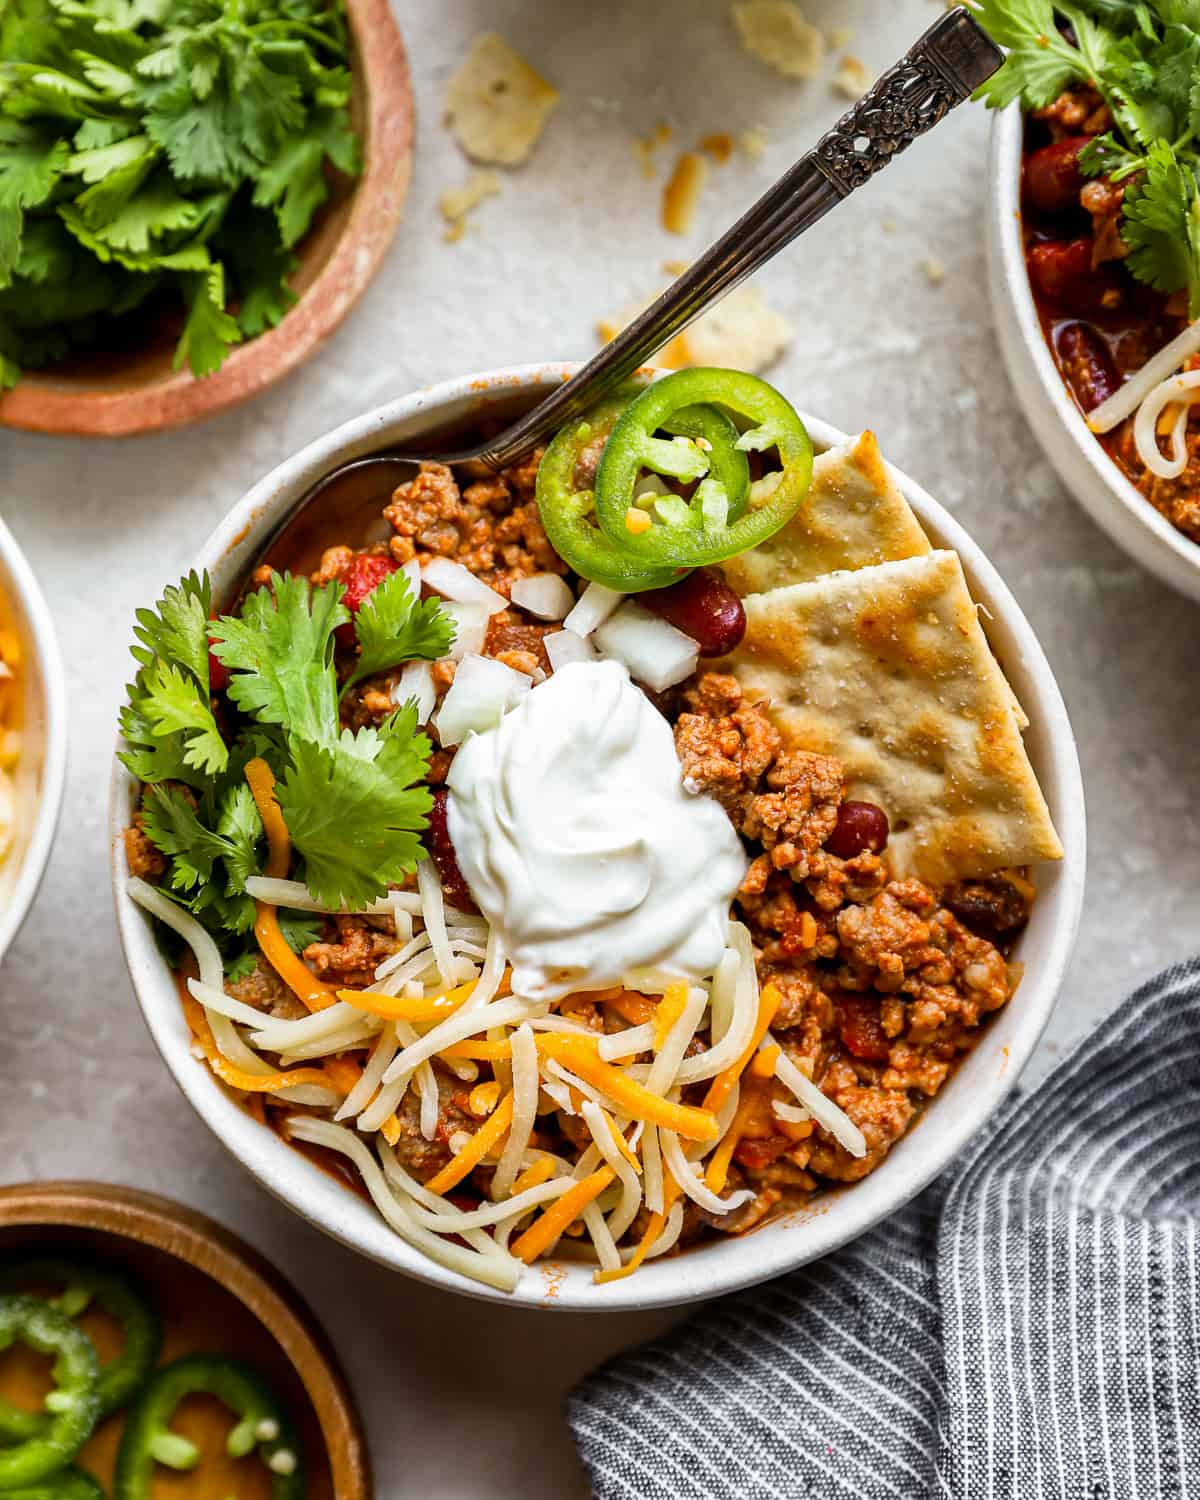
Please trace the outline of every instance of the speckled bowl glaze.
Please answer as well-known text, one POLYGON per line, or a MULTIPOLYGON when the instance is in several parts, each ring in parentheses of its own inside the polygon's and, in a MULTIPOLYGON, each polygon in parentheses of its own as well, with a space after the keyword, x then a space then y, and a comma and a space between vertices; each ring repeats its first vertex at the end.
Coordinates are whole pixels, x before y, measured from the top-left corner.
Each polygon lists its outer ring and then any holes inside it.
POLYGON ((987 247, 989 280, 995 326, 1012 384, 1029 424, 1063 483, 1096 523, 1126 552, 1168 585, 1200 601, 1200 547, 1171 525, 1119 471, 1088 426, 1063 382, 1042 332, 1025 265, 1020 204, 1023 123, 1020 109, 1014 106, 997 114, 992 127, 987 247))
MULTIPOLYGON (((194 1058, 173 979, 156 948, 147 919, 125 894, 126 869, 121 833, 128 820, 135 787, 117 764, 112 797, 112 862, 119 927, 138 1000, 156 1043, 184 1094, 217 1136, 261 1184, 309 1221, 354 1250, 431 1284, 479 1298, 544 1309, 603 1311, 681 1304, 726 1293, 790 1270, 854 1239, 906 1202, 946 1166, 1009 1093, 1051 1014, 1074 941, 1082 901, 1085 857, 1085 814, 1076 748, 1061 695, 1032 630, 994 568, 958 524, 920 488, 898 473, 896 478, 934 542, 958 550, 976 599, 985 607, 989 636, 1032 722, 1026 741, 1067 852, 1062 864, 1039 869, 1040 896, 1018 951, 1027 971, 1017 998, 990 1022, 979 1045, 935 1100, 924 1119, 869 1178, 766 1225, 743 1238, 710 1243, 675 1258, 652 1261, 629 1279, 597 1287, 587 1266, 554 1260, 527 1270, 513 1294, 494 1292, 428 1261, 394 1235, 370 1205, 251 1119, 194 1058)), ((195 561, 213 574, 218 596, 232 587, 275 527, 313 481, 341 461, 364 456, 390 443, 413 444, 438 429, 471 421, 525 393, 532 401, 575 368, 556 364, 509 369, 448 382, 367 413, 311 444, 254 486, 214 532, 195 561)), ((842 441, 844 435, 818 419, 806 418, 815 444, 822 449, 842 441)))
POLYGON ((389 0, 345 0, 353 44, 354 94, 350 108, 363 144, 363 171, 357 179, 334 178, 330 198, 297 251, 298 267, 290 281, 300 300, 274 329, 233 349, 218 372, 202 379, 172 368, 173 346, 165 341, 117 355, 95 357, 24 376, 16 387, 0 397, 0 426, 53 434, 108 437, 128 436, 189 424, 253 398, 294 370, 328 338, 359 300, 380 265, 400 220, 409 180, 413 133, 413 103, 406 52, 389 0))
POLYGON ((67 745, 67 708, 64 670, 52 618, 32 570, 7 526, 0 520, 0 589, 22 646, 22 753, 15 772, 17 819, 13 848, 0 870, 0 963, 20 928, 37 891, 49 858, 63 796, 67 745))

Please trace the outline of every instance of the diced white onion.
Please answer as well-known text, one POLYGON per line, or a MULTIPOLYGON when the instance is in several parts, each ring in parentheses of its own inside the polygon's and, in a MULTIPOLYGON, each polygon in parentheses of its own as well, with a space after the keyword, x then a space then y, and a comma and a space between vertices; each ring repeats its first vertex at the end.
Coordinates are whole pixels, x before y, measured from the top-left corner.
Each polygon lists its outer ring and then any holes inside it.
POLYGON ((464 565, 447 558, 436 557, 425 562, 421 569, 423 583, 447 599, 463 603, 476 603, 486 606, 490 615, 508 608, 508 600, 480 580, 464 565))
POLYGON ((595 643, 602 655, 619 661, 627 667, 631 676, 655 691, 661 692, 690 676, 698 666, 699 646, 693 639, 633 601, 628 601, 595 631, 595 643))
POLYGON ((511 601, 536 617, 545 620, 563 620, 575 605, 575 597, 570 588, 561 576, 551 573, 543 573, 517 579, 511 587, 511 601))
POLYGON ((467 655, 482 653, 486 637, 490 613, 486 606, 477 602, 460 603, 447 600, 442 607, 455 623, 455 632, 448 654, 450 660, 460 661, 467 655))
POLYGON ((574 630, 565 629, 549 634, 542 640, 553 671, 557 672, 568 665, 578 662, 591 662, 598 659, 597 653, 590 640, 575 634, 574 630))
POLYGON ((419 559, 415 557, 402 565, 400 570, 409 581, 409 585, 415 599, 419 599, 421 594, 421 567, 419 559))
POLYGON ((533 686, 531 678, 494 659, 468 655, 458 666, 454 681, 445 696, 433 722, 443 747, 457 746, 471 732, 481 733, 498 725, 505 712, 516 705, 533 686))
POLYGON ((867 1154, 866 1141, 859 1127, 803 1073, 789 1056, 781 1050, 775 1069, 775 1077, 790 1090, 818 1124, 830 1134, 853 1156, 860 1158, 867 1154))
POLYGON ((614 612, 626 596, 595 582, 589 582, 575 606, 564 618, 564 627, 582 638, 588 636, 614 612))
POLYGON ((399 706, 411 700, 415 703, 417 723, 421 725, 427 724, 436 707, 437 697, 432 675, 432 665, 429 661, 417 660, 406 663, 392 691, 392 702, 399 706))

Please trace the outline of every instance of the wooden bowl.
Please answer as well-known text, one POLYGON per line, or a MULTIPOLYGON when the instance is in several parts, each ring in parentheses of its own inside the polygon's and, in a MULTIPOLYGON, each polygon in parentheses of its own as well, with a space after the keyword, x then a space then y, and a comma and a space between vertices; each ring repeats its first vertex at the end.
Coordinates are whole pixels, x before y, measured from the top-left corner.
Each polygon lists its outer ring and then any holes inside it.
POLYGON ((413 133, 413 103, 406 52, 388 0, 345 0, 352 36, 352 65, 355 81, 352 115, 363 142, 364 168, 357 180, 335 177, 330 197, 298 253, 299 266, 290 283, 301 299, 276 328, 234 349, 216 374, 197 380, 188 370, 172 371, 174 335, 136 349, 77 358, 47 371, 25 374, 15 389, 0 397, 0 425, 36 432, 90 436, 125 436, 188 424, 250 399, 292 371, 328 337, 359 299, 381 262, 399 222, 409 180, 413 133))
MULTIPOLYGON (((353 1397, 328 1338, 299 1294, 253 1249, 207 1217, 171 1200, 133 1189, 93 1182, 51 1181, 0 1188, 0 1253, 34 1245, 95 1255, 125 1268, 149 1286, 164 1319, 164 1359, 202 1348, 244 1357, 262 1370, 296 1418, 304 1451, 310 1500, 370 1500, 374 1493, 364 1431, 353 1397)), ((80 1458, 108 1490, 120 1426, 116 1419, 100 1425, 80 1458)))

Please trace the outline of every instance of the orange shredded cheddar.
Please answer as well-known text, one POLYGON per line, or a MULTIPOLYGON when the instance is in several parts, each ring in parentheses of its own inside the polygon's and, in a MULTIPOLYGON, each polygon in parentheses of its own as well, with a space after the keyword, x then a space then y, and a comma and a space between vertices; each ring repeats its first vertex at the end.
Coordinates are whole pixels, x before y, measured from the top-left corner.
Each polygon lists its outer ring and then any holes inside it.
POLYGON ((444 1168, 425 1184, 428 1190, 436 1194, 443 1194, 461 1182, 506 1135, 511 1124, 513 1109, 513 1095, 510 1091, 484 1123, 444 1168))
POLYGON ((605 1283, 627 1277, 637 1270, 644 1261, 649 1250, 663 1232, 671 1209, 679 1195, 679 1189, 670 1173, 666 1172, 664 1176, 664 1212, 652 1214, 642 1238, 629 1262, 618 1269, 596 1272, 593 1279, 597 1283, 605 1283))
POLYGON ((704 151, 719 165, 725 164, 731 157, 734 147, 733 138, 727 133, 721 132, 705 136, 699 143, 700 149, 704 151))
POLYGON ((728 1098, 741 1075, 753 1057, 770 1026, 781 1000, 780 991, 773 985, 767 984, 760 993, 758 1011, 754 1031, 750 1040, 740 1057, 712 1080, 704 1101, 704 1108, 717 1114, 728 1098))
POLYGON ((719 1194, 724 1190, 734 1152, 739 1144, 754 1108, 752 1100, 747 1097, 742 1100, 726 1134, 709 1160, 704 1178, 705 1184, 712 1192, 719 1194))
POLYGON ((477 1084, 471 1091, 468 1097, 468 1111, 477 1118, 482 1118, 492 1113, 499 1101, 501 1085, 496 1079, 477 1084))
POLYGON ((626 1139, 608 1112, 601 1107, 601 1113, 612 1135, 618 1150, 630 1164, 638 1175, 642 1174, 642 1165, 637 1155, 630 1147, 626 1139))
POLYGON ((394 1113, 383 1122, 380 1128, 380 1132, 389 1146, 395 1147, 402 1135, 402 1126, 398 1115, 394 1113))
POLYGON ((185 993, 181 997, 188 1024, 212 1070, 220 1080, 230 1087, 246 1092, 256 1093, 269 1092, 302 1084, 313 1084, 323 1087, 329 1087, 329 1079, 322 1067, 303 1067, 261 1075, 247 1072, 231 1063, 218 1049, 202 1005, 189 994, 185 993))
POLYGON ((511 1044, 508 1040, 498 1041, 476 1038, 472 1038, 448 1046, 436 1055, 440 1058, 458 1060, 489 1061, 503 1061, 511 1059, 511 1044))
POLYGON ((344 989, 337 991, 337 999, 365 1012, 390 1019, 400 1019, 419 1024, 442 1020, 458 1009, 473 991, 478 981, 472 980, 456 988, 433 996, 416 999, 400 996, 393 996, 365 990, 344 989))
POLYGON ((553 1157, 547 1154, 541 1157, 517 1177, 513 1183, 510 1196, 515 1197, 528 1189, 548 1180, 555 1172, 557 1164, 553 1157))
MULTIPOLYGON (((279 926, 275 906, 258 900, 255 934, 262 953, 281 978, 294 992, 310 1011, 319 1011, 334 1003, 334 988, 316 977, 289 946, 279 926)), ((290 861, 290 837, 275 795, 273 774, 265 761, 257 756, 246 764, 245 773, 268 839, 268 857, 265 872, 269 878, 286 878, 290 861)))
POLYGON ((348 1095, 361 1079, 363 1071, 362 1067, 352 1059, 341 1057, 332 1057, 324 1060, 324 1071, 331 1086, 340 1093, 348 1095))
POLYGON ((517 1240, 512 1247, 512 1255, 529 1264, 548 1251, 558 1239, 574 1222, 588 1205, 596 1199, 615 1178, 614 1170, 606 1166, 583 1179, 551 1204, 517 1240))
POLYGON ((772 1078, 778 1061, 782 1053, 781 1047, 774 1043, 759 1050, 749 1066, 749 1070, 754 1076, 765 1079, 772 1078))
POLYGON ((657 1005, 644 996, 630 990, 621 990, 614 994, 605 996, 603 1003, 612 1009, 631 1026, 645 1024, 655 1020, 657 1005))
POLYGON ((654 1022, 654 1051, 661 1050, 671 1029, 681 1017, 687 1003, 688 989, 686 982, 672 983, 655 1009, 654 1022))
POLYGON ((674 1131, 687 1139, 705 1141, 714 1140, 719 1132, 715 1116, 710 1110, 674 1103, 648 1090, 617 1068, 603 1061, 598 1055, 596 1043, 590 1039, 559 1033, 545 1033, 537 1037, 538 1050, 545 1056, 556 1059, 586 1082, 591 1083, 616 1103, 625 1114, 674 1131))
POLYGON ((683 236, 690 231, 699 199, 708 171, 707 159, 695 152, 685 151, 680 155, 673 172, 663 191, 662 208, 662 226, 669 232, 683 236))

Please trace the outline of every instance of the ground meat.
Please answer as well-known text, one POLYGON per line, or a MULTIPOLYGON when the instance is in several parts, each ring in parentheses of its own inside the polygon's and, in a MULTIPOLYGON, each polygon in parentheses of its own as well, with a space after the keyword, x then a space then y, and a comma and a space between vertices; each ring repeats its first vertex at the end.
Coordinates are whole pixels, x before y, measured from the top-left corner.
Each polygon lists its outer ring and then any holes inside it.
POLYGON ((1183 473, 1175 479, 1162 479, 1145 468, 1136 449, 1133 433, 1133 421, 1129 420, 1122 424, 1114 439, 1110 440, 1109 451, 1124 473, 1158 511, 1177 529, 1194 542, 1200 543, 1200 428, 1193 422, 1187 432, 1188 463, 1183 473))
POLYGON ((788 870, 796 880, 809 874, 813 857, 834 831, 844 788, 844 775, 841 763, 829 757, 804 751, 792 750, 778 755, 765 780, 771 791, 753 796, 741 827, 743 835, 761 844, 770 854, 774 868, 788 870))
POLYGON ((531 676, 538 669, 549 674, 550 664, 544 648, 544 638, 549 632, 562 627, 523 619, 514 610, 510 609, 493 614, 489 620, 484 642, 483 653, 531 676))
POLYGON ((1112 127, 1112 116, 1100 94, 1089 86, 1080 84, 1066 90, 1050 105, 1032 112, 1032 118, 1044 122, 1049 129, 1052 139, 1057 140, 1072 136, 1101 134, 1112 127))
POLYGON ((706 673, 687 700, 694 711, 681 713, 675 724, 676 749, 683 767, 685 782, 691 792, 709 794, 722 803, 737 828, 744 822, 760 782, 774 760, 782 740, 760 707, 742 705, 740 687, 735 678, 706 673))
POLYGON ((384 514, 395 532, 390 544, 391 556, 403 564, 422 552, 455 559, 507 598, 515 579, 541 572, 565 573, 569 570, 552 548, 541 525, 535 501, 521 497, 530 493, 528 459, 524 464, 460 488, 451 470, 440 463, 423 463, 416 478, 397 488, 384 514))
POLYGON ((319 942, 309 945, 304 951, 303 957, 319 976, 335 972, 350 985, 366 985, 373 980, 375 967, 398 950, 399 944, 393 932, 373 925, 371 920, 362 917, 336 915, 331 920, 336 930, 336 940, 319 942))
POLYGON ((863 1087, 853 1071, 846 1063, 835 1063, 821 1082, 822 1089, 862 1131, 867 1143, 867 1154, 861 1158, 854 1157, 832 1138, 819 1131, 815 1136, 808 1160, 810 1169, 821 1177, 841 1182, 857 1182, 871 1173, 883 1160, 893 1144, 903 1136, 914 1116, 914 1106, 905 1093, 874 1087, 863 1087))
POLYGON ((1087 181, 1080 193, 1080 201, 1084 209, 1092 216, 1093 228, 1092 267, 1106 261, 1125 258, 1128 254, 1128 248, 1121 235, 1120 226, 1125 189, 1125 184, 1115 184, 1108 178, 1097 178, 1087 181))
POLYGON ((257 956, 252 971, 240 979, 226 983, 226 989, 232 996, 278 1019, 298 1019, 308 1014, 306 1007, 264 958, 257 956))
POLYGON ((166 869, 166 859, 145 834, 143 815, 139 812, 134 815, 131 825, 124 830, 123 835, 128 866, 130 875, 154 883, 160 880, 166 869))
POLYGON ((456 1105, 453 1095, 460 1089, 457 1081, 449 1078, 436 1066, 434 1070, 439 1092, 439 1113, 434 1138, 427 1141, 420 1129, 421 1096, 416 1087, 409 1087, 397 1112, 401 1133, 394 1148, 401 1165, 421 1181, 426 1181, 446 1165, 454 1153, 450 1145, 451 1136, 462 1130, 472 1134, 480 1123, 456 1105))

